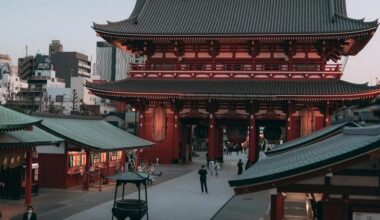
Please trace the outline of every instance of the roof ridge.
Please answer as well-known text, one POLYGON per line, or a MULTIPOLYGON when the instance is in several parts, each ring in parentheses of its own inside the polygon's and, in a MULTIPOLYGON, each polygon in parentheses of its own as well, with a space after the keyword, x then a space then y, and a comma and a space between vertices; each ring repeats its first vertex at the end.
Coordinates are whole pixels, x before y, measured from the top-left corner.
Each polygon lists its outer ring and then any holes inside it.
POLYGON ((378 20, 379 19, 376 19, 372 21, 365 21, 365 18, 358 19, 347 17, 349 16, 342 15, 338 13, 335 13, 335 17, 336 16, 343 19, 348 20, 355 22, 368 24, 377 23, 375 24, 379 25, 378 20))

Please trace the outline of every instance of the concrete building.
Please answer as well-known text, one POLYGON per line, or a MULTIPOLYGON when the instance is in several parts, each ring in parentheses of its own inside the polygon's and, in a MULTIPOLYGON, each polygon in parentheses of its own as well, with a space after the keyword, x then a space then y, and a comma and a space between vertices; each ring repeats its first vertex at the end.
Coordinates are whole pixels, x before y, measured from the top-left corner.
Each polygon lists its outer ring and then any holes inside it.
POLYGON ((128 78, 128 72, 130 68, 130 63, 136 63, 141 64, 145 62, 145 58, 136 56, 135 54, 131 54, 123 51, 119 49, 104 41, 97 42, 96 55, 96 68, 97 72, 100 76, 100 79, 110 81, 115 81, 123 79, 128 78))
POLYGON ((21 89, 18 101, 14 103, 19 105, 29 112, 47 112, 51 111, 52 105, 54 104, 51 96, 49 96, 48 90, 51 88, 65 88, 65 84, 64 80, 56 77, 56 72, 51 69, 47 69, 49 65, 48 63, 38 63, 41 65, 38 65, 33 76, 29 77, 28 82, 28 88, 24 89, 21 89))
POLYGON ((20 79, 17 75, 17 71, 14 70, 14 66, 12 66, 11 59, 9 55, 4 55, 0 54, 0 104, 5 104, 8 102, 6 101, 11 101, 15 100, 16 96, 22 88, 27 88, 28 86, 26 82, 21 80, 20 79))
POLYGON ((110 101, 99 97, 92 94, 84 85, 87 82, 85 81, 92 82, 100 79, 99 78, 98 74, 97 76, 93 76, 89 78, 83 76, 71 77, 71 86, 72 94, 74 94, 74 89, 77 97, 77 105, 78 109, 76 109, 84 114, 94 114, 92 115, 106 114, 110 112, 114 112, 115 111, 115 107, 114 106, 110 104, 110 101))
POLYGON ((19 58, 18 61, 18 73, 20 78, 24 80, 28 80, 30 78, 35 75, 36 70, 49 70, 52 68, 51 64, 52 66, 51 60, 49 55, 41 54, 36 54, 36 56, 27 56, 23 58, 19 58))
POLYGON ((18 61, 18 73, 20 78, 24 80, 28 79, 28 77, 33 75, 34 74, 35 66, 35 60, 34 56, 25 56, 27 57, 19 58, 18 61))
POLYGON ((63 46, 60 42, 60 40, 52 40, 52 42, 53 43, 49 44, 49 55, 53 55, 51 54, 58 52, 63 52, 63 46))
POLYGON ((88 56, 77 52, 56 52, 51 55, 51 60, 53 65, 56 72, 57 77, 65 79, 66 88, 70 88, 71 84, 70 78, 80 76, 86 78, 90 78, 91 74, 91 61, 88 60, 88 56))

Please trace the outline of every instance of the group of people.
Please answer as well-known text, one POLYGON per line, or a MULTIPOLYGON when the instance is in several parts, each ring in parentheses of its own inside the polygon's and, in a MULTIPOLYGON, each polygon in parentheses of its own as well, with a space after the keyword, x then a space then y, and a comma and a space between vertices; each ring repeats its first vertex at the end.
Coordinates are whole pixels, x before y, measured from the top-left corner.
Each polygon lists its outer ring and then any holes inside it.
MULTIPOLYGON (((198 173, 200 177, 201 188, 202 194, 204 193, 208 194, 207 183, 207 173, 208 175, 207 169, 205 165, 203 165, 202 164, 201 169, 198 170, 198 173)), ((221 168, 220 164, 218 161, 214 162, 213 160, 209 160, 208 153, 206 153, 207 163, 210 173, 211 177, 213 174, 213 172, 215 172, 215 176, 218 176, 218 170, 222 169, 221 168)), ((237 164, 237 175, 241 175, 243 171, 243 168, 244 164, 240 158, 237 164)))
POLYGON ((247 153, 247 146, 244 144, 239 144, 225 143, 224 148, 224 154, 227 155, 232 155, 232 151, 233 152, 235 151, 238 156, 240 152, 242 155, 243 153, 247 153))

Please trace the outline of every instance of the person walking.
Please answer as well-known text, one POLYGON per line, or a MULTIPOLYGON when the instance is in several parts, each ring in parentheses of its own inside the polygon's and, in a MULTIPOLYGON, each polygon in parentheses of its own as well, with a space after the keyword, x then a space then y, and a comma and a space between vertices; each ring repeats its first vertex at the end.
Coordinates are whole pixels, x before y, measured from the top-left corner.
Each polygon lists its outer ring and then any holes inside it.
POLYGON ((218 176, 219 162, 217 161, 215 161, 214 166, 213 168, 215 172, 215 176, 218 176))
POLYGON ((25 212, 23 216, 23 220, 37 220, 37 216, 35 212, 33 212, 33 207, 32 205, 28 205, 27 207, 27 211, 25 212))
POLYGON ((238 164, 237 162, 238 170, 237 174, 240 175, 242 174, 243 168, 244 163, 241 161, 241 160, 240 158, 238 164))
POLYGON ((207 195, 208 194, 207 183, 207 171, 205 165, 202 165, 201 169, 198 172, 198 173, 200 176, 201 189, 203 195, 204 191, 207 195))

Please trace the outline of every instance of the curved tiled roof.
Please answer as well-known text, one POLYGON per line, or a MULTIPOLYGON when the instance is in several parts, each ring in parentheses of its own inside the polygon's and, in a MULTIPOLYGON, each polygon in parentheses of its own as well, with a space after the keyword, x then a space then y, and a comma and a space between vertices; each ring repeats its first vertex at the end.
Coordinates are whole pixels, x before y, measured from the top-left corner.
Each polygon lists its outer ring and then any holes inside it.
POLYGON ((233 98, 286 98, 293 97, 316 98, 321 97, 342 98, 370 94, 372 96, 380 93, 380 86, 369 86, 365 84, 356 84, 336 79, 322 80, 244 80, 240 79, 232 80, 212 79, 214 80, 196 79, 144 79, 132 78, 124 80, 102 84, 95 84, 87 83, 87 87, 96 94, 101 96, 105 96, 109 95, 126 97, 131 96, 135 97, 148 96, 163 96, 171 98, 203 97, 216 99, 233 98))
POLYGON ((53 135, 37 127, 33 126, 33 129, 29 131, 23 131, 25 130, 17 131, 7 132, 1 135, 0 138, 0 149, 8 148, 9 147, 24 148, 32 146, 50 145, 54 145, 59 144, 59 143, 64 141, 64 140, 53 135))
POLYGON ((273 188, 278 181, 284 181, 321 170, 325 171, 326 174, 332 172, 330 167, 334 166, 370 153, 379 150, 380 138, 380 126, 375 126, 371 127, 345 128, 342 133, 313 144, 260 160, 252 166, 244 173, 233 180, 229 181, 230 186, 237 187, 251 186, 252 187, 267 184, 267 188, 273 188))
POLYGON ((121 149, 133 149, 152 146, 153 143, 144 139, 137 137, 102 120, 75 119, 45 117, 44 116, 41 128, 59 137, 63 138, 80 146, 89 148, 93 150, 106 151, 121 149))
POLYGON ((333 34, 352 33, 361 32, 365 30, 376 29, 378 25, 377 21, 371 22, 365 22, 362 20, 357 20, 346 17, 346 11, 345 0, 137 0, 135 8, 128 19, 118 22, 114 22, 104 25, 98 24, 94 24, 93 28, 99 33, 132 36, 181 36, 185 35, 206 36, 222 36, 235 35, 249 36, 272 35, 300 35, 333 34))
POLYGON ((343 128, 347 126, 356 127, 361 125, 351 122, 342 122, 344 123, 335 124, 314 132, 310 134, 290 141, 286 142, 283 144, 275 146, 274 148, 267 152, 265 154, 270 156, 286 152, 292 150, 296 148, 305 146, 324 139, 327 138, 332 135, 336 135, 338 133, 342 132, 343 128))
POLYGON ((42 120, 10 109, 3 106, 0 106, 0 132, 19 130, 25 129, 30 127, 33 125, 41 123, 42 120))

